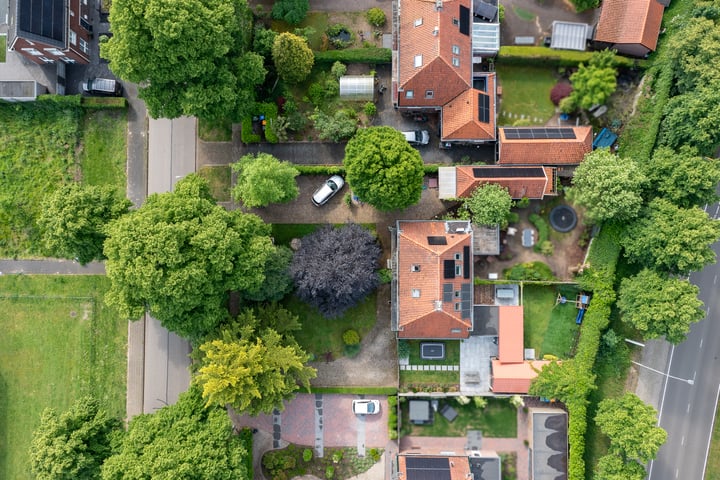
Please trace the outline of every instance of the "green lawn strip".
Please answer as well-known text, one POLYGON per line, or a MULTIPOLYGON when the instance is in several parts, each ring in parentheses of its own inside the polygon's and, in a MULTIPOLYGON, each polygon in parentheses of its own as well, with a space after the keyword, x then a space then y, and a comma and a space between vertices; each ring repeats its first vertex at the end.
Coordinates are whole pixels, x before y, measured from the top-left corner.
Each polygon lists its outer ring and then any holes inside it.
POLYGON ((43 199, 61 185, 73 180, 78 173, 75 158, 76 146, 78 141, 80 120, 80 107, 51 101, 30 102, 0 103, 0 146, 0 213, 0 256, 9 257, 39 253, 35 249, 40 245, 36 222, 43 199))
POLYGON ((334 359, 343 356, 344 346, 342 335, 347 329, 355 329, 363 338, 374 327, 376 319, 376 295, 374 291, 358 305, 350 309, 340 318, 327 319, 321 315, 317 309, 303 302, 293 295, 282 301, 283 306, 297 315, 302 323, 302 329, 294 333, 295 338, 305 351, 314 355, 320 361, 330 351, 334 359))
POLYGON ((418 391, 425 389, 429 389, 428 391, 442 390, 459 386, 459 371, 420 371, 400 370, 400 390, 405 391, 409 390, 418 391))
POLYGON ((211 194, 217 202, 228 202, 231 198, 230 194, 231 186, 231 171, 230 166, 206 166, 200 168, 197 173, 209 182, 211 194))
POLYGON ((198 135, 201 140, 208 142, 228 142, 232 140, 232 121, 229 119, 222 119, 214 121, 206 120, 208 119, 198 118, 198 135))
POLYGON ((550 91, 557 81, 551 68, 497 64, 496 68, 498 79, 503 88, 502 101, 501 99, 498 125, 509 125, 518 120, 520 115, 524 115, 526 119, 530 120, 531 124, 535 124, 534 117, 539 119, 538 124, 543 124, 553 116, 555 109, 550 99, 550 91), (511 118, 509 114, 516 115, 511 118))
POLYGON ((434 415, 434 421, 432 425, 414 425, 409 423, 409 402, 402 402, 403 431, 409 431, 411 435, 443 437, 460 437, 465 436, 468 430, 481 430, 484 437, 499 438, 513 438, 517 436, 517 410, 505 399, 488 398, 488 405, 482 409, 478 409, 472 402, 467 405, 459 405, 456 401, 447 399, 439 399, 439 411, 446 403, 457 411, 458 415, 454 421, 450 422, 436 411, 434 415))
POLYGON ((90 185, 114 185, 123 197, 126 189, 127 129, 127 116, 125 110, 115 109, 102 109, 100 110, 86 110, 83 120, 83 129, 81 135, 81 141, 83 148, 80 158, 83 182, 90 185))
POLYGON ((460 359, 460 341, 455 340, 439 341, 431 341, 409 340, 410 353, 409 360, 411 365, 459 365, 460 359), (421 343, 440 343, 445 345, 445 358, 441 360, 430 360, 421 358, 421 343))
POLYGON ((577 291, 577 287, 567 286, 560 287, 524 284, 523 289, 524 323, 524 343, 526 347, 535 349, 536 358, 541 358, 545 354, 550 354, 563 358, 567 358, 574 343, 575 337, 579 329, 575 322, 577 311, 574 303, 577 291), (559 291, 567 298, 567 303, 555 305, 559 291))
POLYGON ((31 478, 28 468, 28 450, 33 432, 39 422, 41 412, 48 406, 61 411, 67 409, 75 399, 85 394, 94 394, 111 414, 123 418, 125 414, 127 322, 120 319, 103 304, 103 296, 109 285, 107 277, 91 276, 1 276, 0 281, 0 304, 3 314, 0 318, 3 334, 0 338, 0 375, 2 379, 0 402, 0 478, 27 479, 31 478))
POLYGON ((4 63, 6 61, 7 39, 7 35, 3 34, 4 35, 0 35, 0 63, 4 63))

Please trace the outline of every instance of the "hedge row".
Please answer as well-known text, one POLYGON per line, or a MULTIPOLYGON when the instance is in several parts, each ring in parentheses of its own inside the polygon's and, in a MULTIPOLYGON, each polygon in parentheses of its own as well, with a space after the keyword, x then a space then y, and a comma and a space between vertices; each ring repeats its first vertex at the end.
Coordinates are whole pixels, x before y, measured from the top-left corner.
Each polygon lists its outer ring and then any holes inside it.
MULTIPOLYGON (((501 64, 516 65, 525 65, 565 67, 573 67, 577 66, 581 63, 587 63, 593 52, 585 52, 561 50, 556 50, 541 46, 502 46, 499 51, 497 63, 501 64)), ((615 55, 615 67, 631 67, 639 61, 615 55)))
POLYGON ((118 109, 127 107, 127 100, 123 97, 81 97, 80 104, 83 108, 94 109, 118 109))
POLYGON ((383 64, 389 64, 392 60, 392 54, 390 49, 377 47, 364 47, 362 48, 357 48, 338 50, 331 50, 319 52, 315 52, 315 63, 332 63, 339 61, 346 63, 360 63, 383 64))
MULTIPOLYGON (((293 165, 299 171, 301 175, 345 175, 345 167, 340 164, 336 165, 293 165)), ((423 166, 424 172, 426 174, 436 174, 441 165, 433 164, 428 164, 423 166)))
MULTIPOLYGON (((254 133, 252 127, 252 117, 244 117, 241 123, 241 141, 246 144, 253 143, 258 143, 262 141, 261 135, 254 133)), ((255 106, 255 115, 264 115, 266 121, 268 125, 276 120, 278 113, 277 105, 273 103, 262 103, 255 106)), ((265 128, 265 139, 270 143, 278 143, 278 138, 271 128, 265 128)))

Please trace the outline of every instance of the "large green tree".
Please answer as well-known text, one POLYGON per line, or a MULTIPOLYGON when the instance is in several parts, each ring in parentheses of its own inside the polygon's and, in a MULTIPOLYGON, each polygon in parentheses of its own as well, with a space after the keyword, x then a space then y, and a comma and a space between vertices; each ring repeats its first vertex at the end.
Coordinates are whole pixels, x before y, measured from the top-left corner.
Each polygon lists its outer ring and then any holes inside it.
POLYGON ((600 149, 587 154, 582 162, 576 169, 572 180, 573 184, 569 194, 572 199, 586 209, 586 217, 595 222, 600 222, 608 220, 616 220, 625 221, 636 217, 643 203, 642 195, 643 175, 632 159, 621 159, 606 149, 600 149))
POLYGON ((130 201, 117 195, 113 187, 87 186, 75 183, 70 183, 60 187, 44 201, 38 221, 46 251, 49 255, 64 258, 75 259, 83 265, 93 260, 103 260, 103 244, 106 238, 105 229, 108 223, 126 213, 131 205, 130 201))
POLYGON ((274 40, 272 51, 272 56, 277 73, 281 79, 288 83, 293 84, 302 82, 309 74, 314 63, 314 56, 305 39, 301 37, 288 32, 278 34, 274 40))
POLYGON ((642 480, 646 477, 647 473, 644 467, 634 460, 626 461, 619 455, 610 453, 600 458, 596 466, 595 471, 594 480, 642 480))
POLYGON ((700 321, 705 315, 702 309, 703 302, 698 299, 699 288, 686 280, 664 276, 648 269, 644 269, 635 276, 623 279, 619 291, 617 305, 623 315, 622 319, 642 333, 645 339, 652 339, 664 336, 669 342, 676 344, 684 341, 692 323, 700 321))
POLYGON ((666 104, 660 131, 660 143, 677 150, 684 145, 688 145, 697 149, 700 154, 706 156, 713 156, 720 142, 720 96, 718 92, 720 88, 720 78, 713 78, 698 86, 695 90, 672 97, 666 104))
POLYGON ((471 196, 465 199, 462 206, 467 215, 475 224, 484 225, 499 225, 501 229, 506 227, 508 223, 508 218, 513 202, 507 188, 497 184, 488 183, 477 187, 473 192, 471 196))
POLYGON ((293 398, 300 387, 309 391, 311 379, 316 376, 316 369, 303 365, 310 357, 294 342, 288 342, 274 330, 266 328, 256 336, 246 328, 242 338, 234 339, 227 335, 222 339, 212 340, 201 345, 200 349, 204 356, 195 380, 202 388, 202 393, 207 405, 224 406, 231 405, 236 411, 256 415, 262 413, 271 413, 275 408, 284 409, 283 402, 293 398))
POLYGON ((610 438, 610 451, 620 455, 626 460, 634 460, 645 463, 655 458, 659 449, 667 439, 667 433, 661 428, 657 426, 657 412, 654 407, 646 404, 633 393, 627 393, 619 398, 609 398, 601 401, 595 418, 595 422, 602 432, 610 438))
POLYGON ((251 59, 258 56, 248 50, 252 29, 252 15, 245 0, 113 0, 110 12, 113 36, 100 46, 102 55, 109 60, 112 71, 122 79, 140 84, 139 95, 146 103, 150 116, 173 118, 183 115, 195 115, 206 118, 220 118, 234 113, 238 116, 253 106, 246 104, 256 85, 262 83, 265 75, 262 63, 251 59))
POLYGON ((678 206, 686 208, 714 203, 718 198, 716 188, 720 180, 720 163, 717 159, 701 157, 694 148, 684 146, 677 153, 666 147, 660 147, 656 149, 650 161, 644 166, 643 170, 648 181, 646 185, 652 196, 661 196, 678 206))
POLYGON ((30 467, 35 479, 42 480, 94 480, 99 478, 101 465, 112 454, 111 447, 112 439, 120 435, 122 425, 119 419, 110 417, 106 411, 102 409, 93 397, 84 397, 77 400, 70 409, 58 415, 54 409, 48 408, 42 414, 39 425, 34 433, 30 451, 30 467))
POLYGON ((543 367, 531 384, 529 392, 532 395, 558 399, 566 403, 573 401, 579 401, 585 404, 587 392, 595 389, 596 387, 594 383, 595 375, 588 372, 584 371, 580 364, 571 359, 560 362, 555 361, 543 367))
POLYGON ((295 179, 300 173, 290 162, 282 161, 267 153, 246 154, 232 165, 232 170, 237 172, 237 182, 232 191, 233 198, 247 207, 263 207, 273 203, 287 203, 298 197, 299 191, 295 179))
POLYGON ((344 164, 346 168, 348 182, 354 193, 362 200, 382 211, 403 209, 418 202, 421 196, 424 175, 422 158, 417 150, 409 145, 402 133, 391 127, 379 126, 359 130, 346 146, 344 164))
POLYGON ((293 288, 293 282, 289 271, 289 267, 293 257, 292 249, 278 244, 270 255, 268 256, 263 270, 265 275, 263 282, 257 284, 242 292, 242 298, 256 302, 273 302, 282 300, 293 288))
POLYGON ((272 17, 275 19, 283 20, 292 25, 296 25, 302 22, 306 17, 309 7, 309 0, 275 0, 272 9, 272 17))
POLYGON ((697 207, 685 209, 676 206, 663 198, 656 198, 649 203, 638 219, 628 226, 626 233, 621 240, 621 244, 624 248, 626 257, 631 261, 657 270, 675 274, 687 274, 692 271, 699 271, 706 265, 716 262, 715 254, 710 246, 720 238, 720 222, 711 218, 701 209, 697 207))
POLYGON ((134 417, 129 424, 127 433, 115 454, 106 461, 102 468, 102 480, 131 480, 146 479, 169 480, 180 479, 219 480, 244 479, 253 476, 246 469, 247 459, 253 453, 246 450, 240 437, 233 433, 233 427, 225 409, 214 407, 205 408, 199 390, 192 386, 189 391, 181 395, 177 403, 163 408, 152 414, 145 414, 134 417))
POLYGON ((571 75, 570 79, 573 89, 569 96, 561 101, 560 106, 563 111, 570 112, 577 109, 588 110, 593 106, 604 104, 617 87, 616 76, 617 72, 613 65, 614 61, 614 51, 606 50, 593 53, 587 65, 581 63, 576 72, 571 75))
POLYGON ((207 181, 193 174, 177 183, 175 192, 151 195, 143 206, 109 224, 105 249, 107 274, 111 281, 111 287, 106 297, 108 304, 115 306, 124 317, 137 319, 147 310, 170 330, 191 338, 199 338, 215 328, 226 316, 225 301, 227 292, 232 290, 251 291, 265 280, 263 269, 274 250, 270 237, 270 228, 257 216, 236 211, 228 211, 216 205, 210 194, 207 181))

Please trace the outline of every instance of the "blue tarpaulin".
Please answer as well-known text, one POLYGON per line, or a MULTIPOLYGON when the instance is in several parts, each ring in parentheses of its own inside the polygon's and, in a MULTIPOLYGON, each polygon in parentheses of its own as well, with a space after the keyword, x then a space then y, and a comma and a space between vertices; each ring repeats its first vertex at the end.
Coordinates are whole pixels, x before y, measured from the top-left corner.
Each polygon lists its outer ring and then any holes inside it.
POLYGON ((592 144, 592 149, 603 148, 608 148, 612 146, 617 140, 618 136, 611 131, 604 127, 598 134, 595 138, 592 144))

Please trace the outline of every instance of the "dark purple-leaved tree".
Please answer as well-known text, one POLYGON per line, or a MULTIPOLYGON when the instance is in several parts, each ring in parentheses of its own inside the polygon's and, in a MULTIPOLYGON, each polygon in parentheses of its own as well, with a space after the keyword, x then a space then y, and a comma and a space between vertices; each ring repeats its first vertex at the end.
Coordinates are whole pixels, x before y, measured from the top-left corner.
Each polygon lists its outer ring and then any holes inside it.
POLYGON ((302 300, 318 308, 323 315, 329 318, 340 316, 349 308, 355 305, 378 286, 379 282, 377 271, 381 250, 373 234, 358 224, 349 224, 336 228, 328 225, 303 238, 302 243, 293 259, 290 270, 297 289, 296 294, 302 300))

